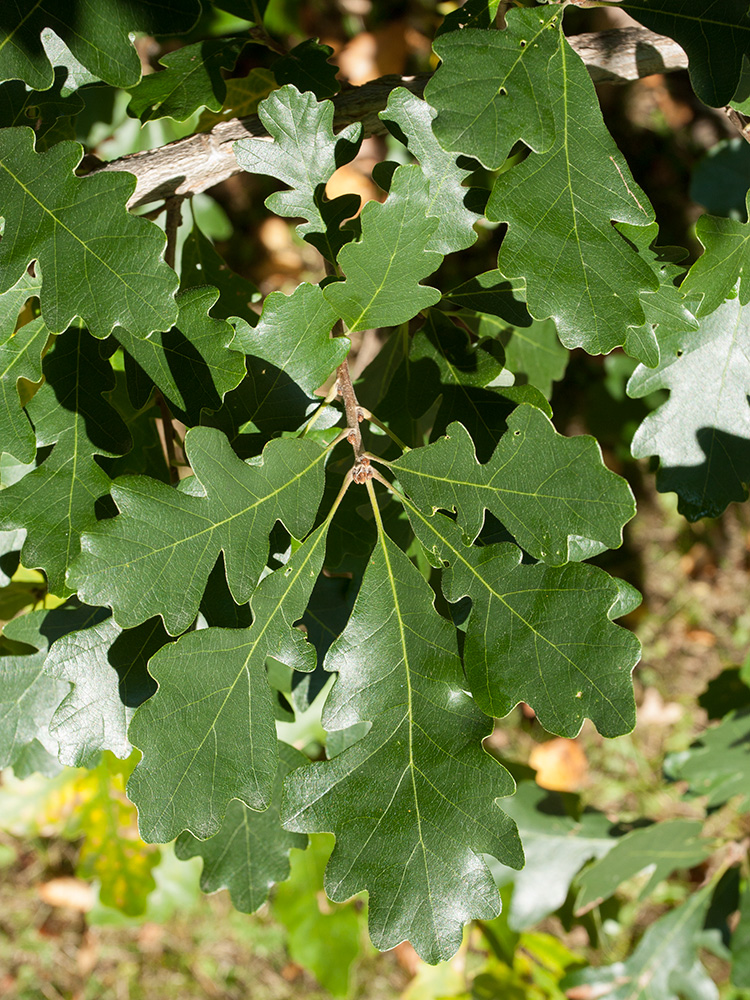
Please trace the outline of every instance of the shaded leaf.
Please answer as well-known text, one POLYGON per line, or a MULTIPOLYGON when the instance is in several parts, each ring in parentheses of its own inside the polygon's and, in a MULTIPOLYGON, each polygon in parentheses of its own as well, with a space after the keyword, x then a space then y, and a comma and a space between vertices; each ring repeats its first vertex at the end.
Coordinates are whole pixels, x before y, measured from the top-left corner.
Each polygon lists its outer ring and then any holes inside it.
POLYGON ((129 388, 134 405, 143 406, 149 397, 152 379, 168 400, 172 413, 191 426, 199 422, 202 409, 219 409, 226 394, 237 387, 245 376, 245 363, 241 354, 227 348, 233 336, 232 327, 225 321, 210 317, 209 311, 219 297, 219 291, 211 286, 181 290, 176 299, 179 312, 175 326, 165 333, 155 333, 146 340, 137 338, 123 328, 117 329, 116 338, 142 371, 133 373, 126 359, 129 388), (130 384, 133 375, 137 391, 133 392, 130 384), (149 376, 143 380, 143 371, 149 376))
POLYGON ((421 279, 434 272, 442 262, 442 255, 426 249, 439 224, 439 219, 425 216, 430 203, 428 182, 418 165, 402 165, 394 173, 389 196, 384 204, 369 201, 361 213, 362 239, 341 249, 339 263, 346 276, 346 280, 329 284, 324 290, 325 297, 352 331, 381 326, 393 326, 406 322, 421 310, 436 303, 442 297, 437 289, 420 285, 421 279))
POLYGON ((53 85, 53 70, 40 39, 43 28, 51 28, 70 49, 74 56, 98 78, 114 86, 131 87, 142 77, 140 60, 129 33, 162 34, 181 34, 192 28, 201 12, 200 0, 98 0, 94 4, 73 3, 68 0, 46 0, 29 5, 25 0, 5 0, 0 11, 0 80, 20 79, 36 90, 45 90, 53 85))
POLYGON ((512 881, 514 888, 507 919, 510 927, 517 931, 533 926, 564 904, 572 883, 580 869, 591 859, 605 859, 616 843, 612 833, 612 826, 603 813, 589 811, 576 816, 567 811, 562 795, 550 792, 531 781, 520 782, 517 792, 508 802, 508 811, 517 823, 527 861, 521 871, 515 872, 496 863, 492 864, 493 873, 500 886, 512 881))
POLYGON ((382 528, 346 630, 330 648, 325 668, 339 673, 324 710, 323 723, 328 730, 344 729, 361 721, 373 722, 369 734, 333 759, 300 769, 287 778, 281 819, 287 829, 303 832, 333 831, 338 839, 326 872, 325 889, 332 901, 343 900, 362 889, 369 890, 370 935, 378 948, 388 949, 407 937, 426 960, 433 962, 450 957, 460 945, 462 923, 476 916, 492 917, 499 911, 499 896, 480 853, 489 853, 518 868, 523 860, 514 827, 495 805, 495 798, 510 794, 514 784, 505 771, 482 750, 481 741, 488 730, 487 722, 464 692, 454 630, 434 612, 432 590, 403 552, 384 534, 382 528))
POLYGON ((554 323, 550 320, 542 321, 532 321, 528 327, 517 327, 509 326, 496 316, 482 313, 461 313, 461 319, 480 337, 494 337, 504 348, 506 368, 515 375, 515 386, 528 384, 537 388, 549 400, 553 390, 553 384, 563 379, 569 359, 569 351, 560 344, 554 323))
POLYGON ((258 107, 258 115, 274 141, 251 138, 240 140, 233 146, 239 167, 249 172, 274 177, 290 186, 291 190, 273 193, 266 200, 267 208, 281 216, 308 220, 297 228, 298 234, 309 242, 333 263, 339 250, 352 236, 352 232, 340 230, 341 221, 357 213, 359 196, 344 195, 329 201, 325 199, 325 185, 337 168, 354 159, 361 141, 362 127, 360 123, 351 124, 335 136, 332 129, 333 105, 330 101, 318 102, 312 93, 302 94, 291 84, 269 95, 258 107))
POLYGON ((36 383, 42 378, 42 354, 49 338, 49 332, 41 319, 36 319, 21 327, 14 335, 12 325, 0 343, 0 450, 15 457, 19 462, 30 463, 36 455, 36 440, 33 428, 22 406, 17 387, 18 380, 22 378, 36 383))
POLYGON ((30 651, 24 654, 0 656, 0 768, 15 764, 32 745, 41 746, 49 753, 57 755, 57 743, 49 730, 50 721, 56 708, 70 689, 67 683, 49 676, 43 671, 49 645, 65 633, 85 626, 89 624, 92 608, 82 608, 72 602, 50 611, 34 611, 17 618, 4 626, 3 636, 11 641, 24 644, 30 651))
POLYGON ((614 894, 623 882, 645 871, 651 875, 638 896, 642 900, 664 879, 677 869, 689 869, 699 864, 712 853, 712 843, 701 839, 702 822, 675 818, 635 830, 616 840, 612 849, 606 856, 586 869, 579 879, 580 890, 576 903, 577 910, 587 909, 614 894))
POLYGON ((591 987, 597 997, 608 1000, 669 1000, 678 995, 687 995, 700 996, 706 1000, 718 999, 718 991, 709 978, 698 958, 698 950, 701 945, 700 935, 714 888, 711 884, 691 894, 687 901, 650 925, 632 954, 626 961, 599 968, 588 968, 569 974, 561 985, 564 990, 585 986, 591 987))
POLYGON ((635 707, 630 673, 640 657, 640 644, 632 633, 615 625, 611 619, 632 610, 640 603, 636 591, 597 567, 576 563, 561 567, 521 564, 521 550, 508 543, 479 547, 466 546, 457 524, 441 514, 427 517, 407 503, 412 525, 418 537, 444 568, 442 585, 446 598, 453 604, 468 595, 472 602, 463 651, 467 680, 477 704, 486 714, 503 718, 522 700, 532 707, 545 729, 560 736, 575 737, 585 718, 590 718, 603 736, 616 736, 631 731, 635 723, 635 707))
POLYGON ((420 508, 429 511, 439 508, 456 511, 460 525, 474 539, 482 526, 485 508, 489 510, 509 529, 520 545, 534 557, 557 566, 571 559, 571 543, 588 538, 605 547, 616 548, 622 543, 622 527, 636 512, 628 483, 605 467, 597 441, 590 436, 562 437, 538 408, 527 404, 517 407, 507 419, 508 428, 489 462, 482 466, 477 462, 471 437, 460 423, 450 425, 447 436, 430 445, 409 452, 392 465, 402 483, 420 508))
POLYGON ((545 153, 533 154, 497 178, 487 208, 487 218, 510 224, 500 249, 497 268, 510 279, 526 278, 528 310, 537 319, 552 318, 565 347, 582 347, 590 354, 606 353, 625 342, 629 326, 640 327, 645 319, 640 294, 658 288, 658 275, 611 225, 613 220, 643 227, 654 221, 653 209, 631 176, 628 166, 603 123, 595 88, 581 59, 563 39, 560 50, 549 62, 549 77, 556 131, 555 144, 545 153))
POLYGON ((750 711, 745 709, 733 712, 726 716, 719 725, 706 730, 694 744, 686 751, 670 754, 665 760, 665 772, 670 779, 688 781, 690 796, 707 796, 706 803, 707 808, 712 808, 725 802, 734 796, 743 796, 741 802, 746 806, 750 790, 750 711))
POLYGON ((347 356, 351 343, 347 337, 331 338, 331 331, 339 316, 328 302, 319 286, 302 282, 290 296, 278 291, 270 293, 264 300, 262 313, 257 325, 252 326, 242 319, 234 319, 235 335, 231 345, 233 349, 268 361, 289 376, 306 392, 311 394, 322 385, 347 356))
POLYGON ((202 840, 219 832, 231 799, 237 799, 254 809, 265 810, 271 805, 277 769, 278 750, 271 692, 266 676, 265 662, 268 655, 298 669, 312 670, 316 654, 301 631, 293 627, 303 614, 324 558, 327 521, 295 552, 285 566, 263 578, 251 601, 254 618, 249 629, 209 628, 190 633, 153 656, 149 670, 159 684, 157 693, 136 711, 128 737, 144 754, 128 785, 128 794, 138 807, 141 835, 149 842, 168 842, 184 829, 202 840))
POLYGON ((121 454, 131 447, 127 429, 115 410, 100 395, 115 384, 110 364, 100 357, 98 343, 82 330, 72 329, 58 339, 43 361, 45 383, 28 404, 27 411, 34 426, 38 448, 54 446, 38 467, 17 482, 0 492, 0 524, 5 528, 26 528, 27 535, 22 552, 24 565, 45 570, 51 592, 64 595, 71 593, 64 580, 66 569, 78 553, 80 533, 97 519, 97 503, 109 492, 110 480, 94 457, 121 454))
POLYGON ((662 492, 673 491, 678 494, 680 512, 691 521, 707 516, 717 517, 730 502, 745 500, 750 476, 750 411, 747 400, 750 389, 750 311, 734 297, 700 320, 700 329, 685 332, 666 330, 660 343, 661 361, 656 369, 637 368, 627 386, 628 395, 638 399, 658 389, 670 389, 670 399, 646 417, 636 432, 631 447, 634 457, 659 456, 657 487, 662 492))
POLYGON ((257 314, 252 308, 252 303, 259 301, 262 296, 255 285, 246 278, 233 272, 208 239, 194 222, 193 228, 183 244, 180 281, 181 290, 197 286, 212 285, 219 289, 220 295, 217 301, 211 306, 211 315, 223 319, 233 316, 239 316, 252 323, 257 322, 257 314))
POLYGON ((502 31, 476 29, 472 24, 462 30, 441 34, 433 46, 442 63, 425 88, 425 99, 439 112, 432 128, 442 148, 474 156, 490 170, 500 167, 518 139, 539 153, 549 149, 554 139, 556 127, 550 108, 550 92, 556 93, 548 84, 548 64, 560 45, 560 35, 556 28, 561 19, 560 10, 553 6, 531 10, 513 9, 507 13, 507 29, 502 31))
POLYGON ((521 278, 510 281, 502 275, 500 271, 494 269, 475 276, 450 291, 444 293, 444 297, 466 309, 493 315, 505 320, 507 324, 516 327, 529 327, 533 321, 525 304, 525 280, 521 278))
POLYGON ((120 173, 99 173, 79 179, 73 172, 81 160, 82 148, 77 143, 61 142, 44 153, 34 152, 34 132, 26 128, 5 129, 0 154, 0 212, 5 218, 5 232, 0 247, 0 293, 14 286, 32 259, 40 262, 44 279, 40 295, 43 319, 51 332, 60 333, 78 316, 96 338, 106 338, 117 324, 144 338, 155 330, 169 330, 177 315, 173 296, 178 278, 161 258, 165 244, 164 234, 155 224, 127 212, 125 205, 135 186, 135 177, 120 173))
POLYGON ((0 295, 0 330, 6 331, 14 328, 23 320, 19 317, 25 304, 34 297, 38 297, 42 285, 40 268, 38 264, 34 266, 35 275, 31 275, 28 270, 24 272, 15 284, 6 291, 0 295))
POLYGON ((119 517, 100 523, 83 537, 81 554, 70 574, 70 583, 87 603, 112 606, 115 619, 123 628, 132 628, 159 612, 170 634, 176 635, 188 628, 196 616, 207 580, 220 552, 224 552, 229 587, 237 604, 246 603, 255 587, 268 555, 268 535, 276 520, 281 520, 294 537, 303 537, 313 522, 323 487, 324 451, 312 441, 296 439, 270 441, 263 453, 261 462, 250 465, 242 462, 234 453, 223 433, 210 428, 192 428, 185 436, 185 451, 195 474, 175 489, 145 477, 125 477, 112 485, 112 495, 121 512, 119 517))
POLYGON ((352 901, 347 905, 330 905, 323 892, 324 870, 332 849, 332 838, 328 835, 313 835, 305 851, 295 850, 291 853, 291 871, 289 879, 278 886, 272 904, 272 914, 288 931, 287 946, 290 958, 311 971, 324 989, 336 996, 349 996, 350 967, 362 949, 362 927, 366 914, 359 911, 358 901, 352 901))
POLYGON ((285 881, 289 875, 289 856, 291 848, 305 848, 306 836, 287 832, 280 825, 279 812, 283 780, 290 771, 308 761, 304 755, 287 744, 279 743, 279 762, 269 808, 263 812, 253 811, 236 799, 230 802, 220 831, 207 840, 201 841, 188 832, 181 833, 175 844, 176 856, 182 860, 198 856, 204 858, 200 889, 207 893, 228 888, 234 908, 244 913, 253 913, 267 900, 271 884, 285 881))
POLYGON ((44 668, 47 675, 74 685, 57 708, 50 725, 50 731, 59 743, 59 759, 66 765, 77 767, 93 767, 102 751, 107 750, 120 759, 128 758, 133 748, 127 737, 127 728, 136 708, 154 693, 156 685, 146 669, 150 657, 170 640, 157 617, 131 630, 122 630, 102 608, 92 612, 92 626, 69 634, 55 642, 49 652, 44 668))
POLYGON ((161 57, 159 63, 165 68, 144 77, 132 92, 128 112, 143 122, 158 118, 169 118, 182 122, 203 106, 215 112, 220 111, 226 95, 226 86, 221 70, 231 70, 248 39, 225 37, 205 40, 180 48, 161 57))
POLYGON ((317 38, 308 38, 273 64, 273 75, 280 86, 292 84, 301 92, 312 92, 320 100, 331 97, 340 90, 341 85, 337 79, 338 68, 327 61, 333 54, 333 50, 329 45, 323 44, 317 38))
POLYGON ((83 109, 84 103, 79 94, 62 97, 61 92, 67 74, 63 68, 56 68, 53 86, 45 91, 28 90, 21 81, 8 82, 0 86, 0 128, 26 125, 33 127, 36 134, 36 148, 41 151, 62 138, 70 139, 74 137, 71 119, 83 109))
POLYGON ((247 76, 240 78, 232 78, 226 81, 226 93, 222 107, 218 112, 204 110, 198 120, 197 131, 208 131, 221 121, 227 121, 233 118, 242 118, 256 113, 261 100, 265 99, 278 86, 273 73, 266 68, 253 68, 247 76))
POLYGON ((741 989, 750 988, 750 886, 746 886, 740 900, 740 919, 734 930, 731 941, 732 963, 731 981, 733 985, 741 989))
POLYGON ((717 107, 728 104, 734 94, 741 75, 743 55, 750 55, 750 19, 746 0, 623 0, 617 5, 656 33, 673 37, 688 54, 690 81, 698 97, 708 105, 717 107))
POLYGON ((425 248, 445 254, 468 248, 476 242, 477 234, 472 226, 481 216, 466 206, 465 201, 470 190, 462 184, 472 171, 458 165, 456 156, 445 152, 439 145, 432 132, 432 121, 436 113, 427 102, 420 99, 404 88, 399 87, 390 92, 386 109, 379 116, 396 138, 403 142, 419 162, 428 182, 429 197, 425 212, 428 216, 437 215, 441 222, 425 248))

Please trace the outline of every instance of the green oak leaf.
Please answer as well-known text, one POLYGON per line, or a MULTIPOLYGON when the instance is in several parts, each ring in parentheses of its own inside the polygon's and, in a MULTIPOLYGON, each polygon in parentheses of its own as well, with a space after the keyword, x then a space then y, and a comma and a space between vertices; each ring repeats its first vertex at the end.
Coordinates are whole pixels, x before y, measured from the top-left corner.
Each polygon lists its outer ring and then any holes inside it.
POLYGON ((252 304, 260 300, 261 294, 255 285, 246 278, 232 271, 229 266, 216 250, 211 242, 195 224, 183 244, 180 280, 181 290, 197 286, 212 285, 219 289, 220 296, 211 308, 211 315, 221 319, 238 316, 253 324, 257 322, 257 313, 252 309, 252 304))
POLYGON ((71 569, 69 583, 87 603, 112 606, 115 619, 123 628, 132 628, 158 613, 170 634, 176 635, 188 628, 195 618, 211 570, 223 550, 229 587, 236 604, 245 604, 255 588, 268 556, 268 534, 276 521, 281 520, 294 537, 303 537, 313 522, 322 493, 326 452, 313 442, 302 439, 272 440, 265 448, 261 460, 251 465, 240 461, 222 432, 203 426, 186 432, 185 451, 195 475, 174 488, 145 477, 124 477, 113 484, 111 492, 121 516, 100 522, 82 537, 82 553, 71 569))
POLYGON ((446 32, 462 30, 469 26, 475 28, 491 28, 494 24, 500 4, 500 0, 467 0, 462 6, 446 15, 442 23, 437 30, 436 37, 446 32))
POLYGON ((174 327, 167 332, 154 334, 146 340, 135 337, 122 327, 117 330, 116 337, 126 352, 126 370, 131 398, 137 408, 146 404, 154 382, 162 392, 174 414, 189 426, 198 423, 202 409, 219 410, 227 393, 239 385, 246 373, 244 358, 235 350, 227 350, 234 333, 228 322, 210 316, 209 311, 219 298, 219 290, 205 286, 182 290, 176 297, 178 316, 174 327), (130 358, 137 364, 129 365, 130 358))
POLYGON ((678 995, 716 999, 719 994, 701 963, 697 953, 702 943, 700 937, 715 885, 711 883, 704 888, 693 892, 686 901, 650 925, 633 952, 627 960, 602 967, 589 967, 569 974, 560 985, 564 992, 576 987, 588 987, 604 1000, 670 1000, 678 995))
POLYGON ((544 728, 560 736, 574 737, 589 717, 604 736, 616 736, 631 731, 635 723, 635 706, 630 675, 640 656, 640 646, 634 634, 615 625, 611 619, 634 609, 641 602, 635 590, 596 567, 575 562, 561 567, 521 564, 521 551, 509 542, 481 547, 465 545, 460 527, 443 515, 428 517, 407 502, 412 528, 443 570, 443 590, 450 603, 470 596, 473 607, 467 625, 463 654, 467 679, 476 702, 486 714, 503 718, 521 700, 532 706, 544 728))
POLYGON ((279 762, 269 808, 263 812, 253 811, 236 799, 230 801, 220 831, 207 840, 199 840, 187 831, 180 834, 175 845, 175 853, 181 861, 198 856, 204 859, 200 887, 206 894, 228 888, 234 908, 244 913, 253 913, 267 900, 271 885, 288 879, 290 867, 289 856, 291 848, 305 848, 308 839, 303 835, 287 832, 281 827, 279 814, 283 779, 294 769, 308 762, 308 757, 287 744, 279 743, 279 762))
POLYGON ((75 138, 71 119, 83 109, 84 103, 79 94, 62 97, 61 90, 65 82, 66 71, 59 67, 55 70, 54 86, 44 92, 28 90, 21 81, 11 81, 0 86, 0 128, 27 125, 33 127, 36 134, 36 149, 41 150, 46 149, 56 141, 75 138))
POLYGON ((75 57, 98 78, 116 87, 132 87, 141 78, 141 63, 129 34, 137 32, 153 35, 186 33, 193 27, 201 12, 200 0, 97 0, 93 3, 73 3, 68 0, 4 0, 0 13, 0 80, 23 80, 31 89, 43 91, 51 87, 54 79, 53 70, 40 38, 43 29, 50 28, 68 46, 75 57))
POLYGON ((18 382, 21 378, 33 383, 42 379, 42 354, 49 338, 49 333, 42 319, 35 319, 23 326, 14 334, 12 325, 0 344, 0 450, 15 457, 21 463, 31 463, 36 455, 36 440, 33 428, 22 406, 18 390, 18 382))
POLYGON ((12 578, 18 568, 20 557, 20 552, 26 532, 21 530, 0 531, 0 587, 5 588, 9 586, 12 578))
POLYGON ((51 593, 66 595, 73 592, 65 586, 65 571, 78 553, 80 533, 97 519, 97 503, 109 493, 110 480, 94 457, 124 454, 131 446, 126 427, 116 411, 102 399, 102 393, 112 388, 115 382, 110 364, 100 356, 98 343, 84 331, 72 329, 57 339, 53 349, 46 355, 43 364, 45 382, 26 407, 35 430, 38 448, 54 446, 50 454, 30 473, 0 493, 0 525, 4 528, 26 528, 27 534, 22 556, 25 566, 44 569, 51 593))
POLYGON ((573 815, 559 794, 545 790, 532 781, 523 781, 507 804, 507 811, 517 823, 524 848, 526 862, 522 871, 516 872, 496 863, 490 862, 494 877, 500 886, 512 882, 514 886, 508 914, 508 924, 514 930, 520 931, 533 926, 564 904, 572 883, 580 869, 591 859, 605 858, 617 842, 612 835, 612 825, 602 813, 587 810, 573 815))
POLYGON ((291 190, 273 193, 264 202, 270 210, 283 217, 302 218, 307 222, 297 227, 297 233, 318 249, 329 262, 334 262, 339 249, 354 235, 340 227, 345 218, 356 215, 360 202, 359 196, 343 195, 330 201, 325 198, 325 185, 338 167, 351 161, 358 151, 362 135, 361 123, 351 124, 336 135, 332 132, 333 104, 329 101, 318 102, 312 93, 301 94, 294 86, 288 85, 268 96, 258 107, 258 115, 274 141, 251 138, 240 140, 233 145, 238 164, 245 171, 273 177, 289 185, 291 190))
POLYGON ((449 291, 444 293, 444 298, 466 309, 500 318, 513 327, 528 327, 533 321, 526 306, 525 299, 526 286, 523 278, 511 281, 504 277, 496 268, 475 276, 449 291))
POLYGON ((138 808, 140 833, 147 842, 168 842, 185 829, 201 840, 218 834, 231 799, 237 799, 253 809, 266 810, 272 801, 279 757, 271 692, 266 673, 266 659, 270 656, 299 670, 313 670, 317 656, 302 631, 293 627, 303 614, 323 561, 329 517, 291 557, 285 566, 265 576, 252 598, 253 624, 247 629, 208 628, 190 633, 161 650, 151 659, 149 670, 159 685, 157 693, 137 710, 129 729, 129 738, 144 754, 128 785, 128 794, 138 808))
POLYGON ((232 349, 266 360, 284 372, 309 394, 317 390, 345 359, 351 346, 350 340, 345 337, 330 338, 331 331, 339 316, 328 302, 319 286, 302 282, 289 297, 280 291, 270 293, 264 300, 262 313, 257 325, 252 326, 242 319, 234 318, 235 336, 231 345, 232 349))
POLYGON ((746 305, 750 300, 750 223, 743 223, 736 220, 705 215, 696 222, 696 235, 705 249, 704 253, 692 266, 681 287, 681 291, 687 295, 703 295, 697 314, 699 318, 714 312, 727 298, 733 297, 739 280, 738 296, 742 305, 746 305))
POLYGON ((484 510, 491 510, 529 554, 554 566, 568 562, 578 540, 593 540, 601 547, 617 548, 622 542, 622 526, 635 515, 635 504, 627 482, 605 467, 597 440, 585 435, 568 438, 558 434, 544 412, 528 404, 518 406, 507 419, 508 428, 489 462, 483 465, 477 462, 471 437, 459 422, 451 425, 446 436, 433 444, 409 452, 393 463, 393 469, 418 506, 428 512, 440 507, 457 512, 459 524, 473 540, 483 524, 484 510))
POLYGON ((379 326, 394 326, 406 322, 423 309, 435 304, 442 297, 437 289, 420 285, 421 279, 433 273, 441 265, 442 254, 426 249, 439 225, 438 218, 425 215, 430 206, 429 182, 418 165, 400 165, 393 175, 390 191, 385 203, 369 201, 361 213, 362 238, 341 248, 338 260, 347 280, 330 283, 324 290, 325 297, 353 332, 379 326))
POLYGON ((165 482, 170 482, 170 470, 157 426, 157 421, 162 419, 162 411, 151 394, 143 407, 135 408, 132 404, 128 393, 125 372, 115 371, 116 387, 108 394, 110 401, 120 414, 133 442, 133 447, 125 456, 104 460, 101 465, 111 479, 124 475, 147 475, 165 482))
POLYGON ((675 818, 635 830, 616 840, 611 851, 585 870, 578 880, 580 889, 575 905, 579 912, 597 905, 614 894, 623 882, 646 871, 650 876, 638 895, 643 900, 659 883, 677 869, 687 869, 697 866, 712 853, 712 843, 701 838, 702 822, 675 818))
POLYGON ((716 726, 706 730, 688 750, 668 755, 665 762, 665 772, 670 779, 688 782, 690 796, 706 796, 706 807, 711 809, 726 802, 734 796, 741 796, 745 809, 750 795, 750 712, 746 709, 731 712, 716 726))
POLYGON ((646 417, 635 433, 631 448, 634 457, 659 456, 657 487, 662 492, 672 491, 678 494, 680 512, 691 521, 720 515, 728 503, 747 499, 750 476, 750 408, 746 399, 750 393, 750 307, 741 305, 739 297, 723 302, 713 313, 700 318, 700 329, 685 332, 666 331, 660 343, 661 361, 655 370, 639 366, 630 379, 627 390, 631 397, 640 398, 658 389, 670 389, 670 398, 646 417))
POLYGON ((340 901, 365 888, 369 892, 370 935, 377 948, 389 949, 407 937, 425 960, 433 963, 451 956, 460 945, 463 922, 476 917, 490 918, 500 911, 499 895, 481 854, 489 853, 518 868, 523 862, 515 828, 494 801, 513 792, 513 780, 480 746, 489 724, 466 694, 454 629, 435 613, 432 590, 405 554, 385 535, 382 525, 348 625, 327 654, 326 669, 339 672, 323 712, 323 725, 330 730, 345 729, 359 722, 372 722, 368 735, 332 759, 294 771, 286 780, 281 820, 286 829, 301 832, 334 832, 338 840, 326 871, 325 888, 331 900, 340 901))
POLYGON ((308 38, 273 64, 273 73, 279 86, 292 84, 301 92, 312 92, 320 100, 332 97, 342 88, 337 78, 338 68, 328 61, 335 51, 328 45, 321 44, 318 38, 308 38))
POLYGON ((58 706, 50 724, 50 731, 59 743, 58 757, 63 764, 75 767, 93 767, 102 751, 109 750, 116 758, 127 759, 134 750, 127 736, 127 729, 136 708, 155 693, 156 685, 146 668, 150 657, 170 640, 157 617, 133 629, 123 630, 114 622, 105 609, 99 608, 90 627, 70 633, 53 643, 44 666, 46 675, 73 684, 72 689, 58 706))
POLYGON ((674 38, 688 54, 690 81, 697 95, 706 104, 716 107, 728 104, 736 91, 742 70, 743 56, 750 56, 750 19, 747 0, 622 0, 616 5, 654 32, 674 38))
POLYGON ((226 81, 226 95, 221 109, 216 113, 204 110, 198 120, 197 131, 203 132, 212 129, 216 124, 235 118, 242 118, 257 113, 259 103, 278 87, 273 72, 264 68, 253 68, 247 76, 240 78, 232 78, 226 81))
POLYGON ((34 152, 34 132, 27 128, 4 129, 0 153, 0 212, 5 218, 5 231, 0 247, 0 294, 14 285, 32 260, 39 260, 44 278, 40 296, 43 319, 52 333, 63 332, 77 316, 95 337, 106 338, 117 324, 144 338, 153 331, 169 329, 177 315, 173 296, 178 278, 162 258, 166 236, 155 224, 126 212, 126 203, 136 184, 135 176, 118 173, 100 173, 79 179, 74 173, 83 153, 80 144, 62 141, 44 153, 34 152))
POLYGON ((645 320, 640 294, 659 288, 658 274, 611 224, 614 220, 645 228, 655 220, 648 198, 634 182, 627 164, 603 122, 595 89, 584 63, 563 38, 559 52, 549 62, 549 76, 556 130, 556 141, 547 152, 530 154, 523 162, 498 176, 487 206, 487 218, 510 225, 499 251, 498 269, 510 279, 526 278, 528 310, 537 319, 553 318, 565 347, 582 347, 590 354, 607 353, 625 342, 628 328, 641 326, 645 320))
POLYGON ((569 359, 569 352, 560 343, 554 323, 550 320, 542 321, 531 321, 530 325, 519 327, 509 326, 498 317, 491 314, 462 312, 459 317, 479 338, 492 337, 504 348, 506 368, 515 376, 515 386, 528 385, 536 387, 547 399, 551 398, 554 383, 563 379, 569 359))
POLYGON ((92 610, 71 602, 50 611, 33 611, 8 622, 3 629, 3 636, 13 642, 21 643, 32 651, 21 654, 0 657, 0 767, 15 765, 29 749, 41 747, 56 756, 58 745, 48 728, 56 708, 69 690, 69 684, 46 674, 44 666, 50 644, 67 632, 84 627, 90 622, 92 610))
POLYGON ((476 242, 477 234, 473 227, 480 215, 466 206, 465 201, 470 190, 462 184, 472 171, 458 165, 456 156, 445 152, 438 143, 432 132, 432 122, 436 113, 427 102, 417 97, 404 88, 396 88, 390 93, 386 109, 379 115, 394 136, 404 143, 419 162, 429 184, 429 196, 426 212, 428 216, 437 215, 441 222, 425 248, 446 254, 468 248, 476 242))
POLYGON ((475 156, 486 168, 494 170, 502 165, 516 141, 521 140, 537 153, 549 149, 555 139, 556 125, 551 109, 550 93, 555 94, 554 87, 548 85, 548 64, 561 45, 557 24, 562 21, 560 9, 553 6, 547 8, 513 9, 507 13, 507 28, 503 31, 477 29, 470 25, 462 30, 443 34, 434 41, 434 50, 441 60, 441 64, 425 88, 425 99, 438 112, 432 129, 442 148, 475 156))
POLYGON ((203 106, 217 113, 221 108, 226 95, 226 86, 221 70, 231 70, 248 39, 225 37, 205 40, 180 48, 161 57, 159 61, 164 69, 144 77, 132 91, 128 112, 143 123, 156 118, 170 118, 179 122, 184 121, 203 106))

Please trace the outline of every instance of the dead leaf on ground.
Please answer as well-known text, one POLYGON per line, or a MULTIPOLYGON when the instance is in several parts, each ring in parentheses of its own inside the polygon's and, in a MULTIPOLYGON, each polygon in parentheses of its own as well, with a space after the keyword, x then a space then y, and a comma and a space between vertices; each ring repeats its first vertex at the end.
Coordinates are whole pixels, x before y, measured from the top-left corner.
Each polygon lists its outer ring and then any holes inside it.
POLYGON ((67 876, 62 876, 51 880, 38 886, 38 894, 41 900, 48 905, 55 907, 64 907, 81 912, 86 912, 91 909, 94 901, 94 893, 91 885, 79 879, 67 876))
POLYGON ((576 791, 582 787, 588 775, 588 762, 583 749, 577 741, 561 738, 557 738, 536 746, 530 755, 529 764, 536 772, 536 781, 541 787, 556 791, 576 791))

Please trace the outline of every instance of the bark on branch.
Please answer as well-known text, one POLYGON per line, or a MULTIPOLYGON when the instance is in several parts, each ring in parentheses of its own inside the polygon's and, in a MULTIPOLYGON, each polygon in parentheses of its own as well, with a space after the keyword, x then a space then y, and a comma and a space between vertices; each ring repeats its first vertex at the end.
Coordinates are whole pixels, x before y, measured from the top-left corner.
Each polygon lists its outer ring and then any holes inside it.
MULTIPOLYGON (((269 138, 256 115, 217 124, 211 131, 194 135, 153 150, 130 154, 96 169, 107 171, 127 171, 136 175, 137 185, 128 205, 132 208, 176 195, 187 196, 206 190, 240 171, 231 148, 236 140, 249 137, 269 138)), ((641 28, 627 28, 573 36, 568 40, 582 58, 595 82, 625 83, 655 73, 663 73, 687 68, 687 58, 680 46, 671 39, 641 28)), ((333 99, 335 107, 334 124, 336 130, 354 121, 362 121, 366 135, 382 134, 386 131, 377 114, 387 103, 389 92, 401 85, 421 96, 430 74, 414 77, 386 76, 359 87, 348 87, 333 99)))

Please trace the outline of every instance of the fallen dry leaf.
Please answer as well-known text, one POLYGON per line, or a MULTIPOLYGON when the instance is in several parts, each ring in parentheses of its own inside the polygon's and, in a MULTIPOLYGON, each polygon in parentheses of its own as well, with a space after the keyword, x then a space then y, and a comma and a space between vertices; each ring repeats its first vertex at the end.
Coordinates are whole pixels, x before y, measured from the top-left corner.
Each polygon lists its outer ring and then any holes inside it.
POLYGON ((48 905, 55 907, 64 907, 81 912, 86 912, 91 909, 94 901, 94 894, 91 885, 73 877, 64 876, 52 879, 38 886, 38 894, 41 900, 48 905))
POLYGON ((586 780, 588 769, 588 763, 584 752, 579 743, 574 740, 556 738, 535 747, 530 756, 529 764, 536 770, 536 783, 549 790, 562 791, 574 791, 580 789, 586 780))

